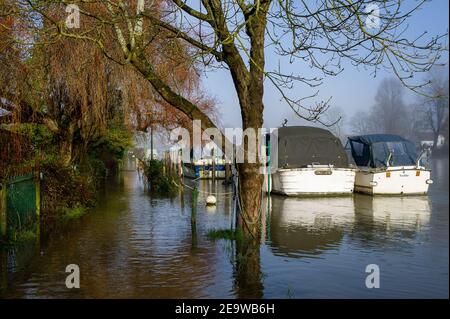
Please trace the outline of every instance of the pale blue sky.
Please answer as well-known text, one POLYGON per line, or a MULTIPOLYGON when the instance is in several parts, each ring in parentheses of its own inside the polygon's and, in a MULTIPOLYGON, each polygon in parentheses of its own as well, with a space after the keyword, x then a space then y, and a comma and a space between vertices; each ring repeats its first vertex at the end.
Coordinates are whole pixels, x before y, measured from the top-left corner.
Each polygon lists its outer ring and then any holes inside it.
MULTIPOLYGON (((332 98, 331 105, 338 106, 345 111, 348 119, 357 111, 367 109, 373 105, 378 84, 385 77, 390 75, 385 72, 380 72, 375 79, 369 71, 359 70, 349 65, 339 76, 325 78, 324 82, 320 89, 320 95, 316 100, 332 98)), ((241 126, 240 112, 237 98, 230 74, 225 70, 209 72, 203 80, 203 85, 208 92, 216 97, 219 103, 220 116, 223 127, 232 127, 241 126)), ((448 30, 449 20, 449 2, 445 0, 434 0, 428 3, 409 20, 410 31, 417 36, 425 30, 431 35, 443 34, 448 30)), ((265 105, 264 118, 266 127, 275 127, 280 126, 284 118, 288 118, 291 125, 302 123, 284 102, 280 102, 280 96, 269 83, 266 84, 264 101, 265 105)), ((302 97, 314 92, 303 87, 298 87, 289 92, 291 96, 302 97)), ((293 65, 296 73, 301 73, 302 69, 307 67, 301 60, 293 65)), ((266 54, 268 65, 277 57, 267 49, 266 54)), ((407 97, 410 101, 415 98, 408 92, 407 97)), ((448 61, 448 55, 446 55, 444 63, 448 61)))

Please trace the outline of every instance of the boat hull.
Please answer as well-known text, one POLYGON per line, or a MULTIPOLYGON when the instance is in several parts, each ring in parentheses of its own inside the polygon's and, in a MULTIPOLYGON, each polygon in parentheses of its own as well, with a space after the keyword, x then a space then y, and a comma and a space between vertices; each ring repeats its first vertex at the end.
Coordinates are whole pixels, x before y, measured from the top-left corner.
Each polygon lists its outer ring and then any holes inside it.
POLYGON ((280 169, 275 173, 271 175, 270 186, 270 190, 268 189, 269 185, 267 175, 265 175, 264 190, 274 193, 289 196, 303 196, 326 195, 341 195, 352 194, 354 189, 355 173, 355 169, 345 168, 297 168, 295 169, 280 169))
POLYGON ((355 185, 355 191, 361 193, 377 195, 416 195, 427 194, 429 186, 432 183, 430 170, 412 167, 410 168, 401 167, 397 168, 389 168, 385 170, 380 170, 376 171, 370 170, 365 170, 361 169, 356 172, 355 185))

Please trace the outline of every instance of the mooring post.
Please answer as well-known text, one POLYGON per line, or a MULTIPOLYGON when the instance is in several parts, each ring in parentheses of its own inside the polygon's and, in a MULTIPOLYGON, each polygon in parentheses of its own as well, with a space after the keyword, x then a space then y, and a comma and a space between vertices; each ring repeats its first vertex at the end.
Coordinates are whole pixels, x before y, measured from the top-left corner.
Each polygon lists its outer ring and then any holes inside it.
POLYGON ((212 154, 212 179, 213 183, 215 182, 216 174, 215 157, 215 150, 213 147, 212 154))
POLYGON ((182 157, 183 159, 182 155, 182 151, 180 148, 178 155, 178 162, 177 160, 178 168, 178 175, 181 180, 183 177, 183 166, 182 157))
POLYGON ((153 156, 153 146, 154 148, 153 143, 153 127, 151 124, 150 126, 151 131, 150 134, 151 139, 150 144, 151 151, 150 154, 150 158, 153 162, 154 157, 153 156))
POLYGON ((177 174, 176 170, 177 168, 176 163, 174 158, 173 158, 174 156, 169 154, 169 158, 171 165, 171 174, 175 175, 176 174, 177 174))
POLYGON ((227 161, 226 163, 226 158, 225 160, 225 179, 223 183, 223 184, 228 185, 229 179, 229 167, 227 161))
POLYGON ((164 151, 162 159, 163 163, 162 167, 163 169, 163 175, 166 175, 167 168, 166 167, 167 163, 166 162, 166 156, 164 151))
POLYGON ((192 188, 191 197, 191 226, 192 244, 192 248, 196 248, 197 246, 197 229, 196 224, 197 206, 198 192, 197 187, 192 188))
POLYGON ((266 166, 267 164, 267 193, 270 199, 271 189, 271 144, 270 137, 269 140, 267 142, 267 154, 268 160, 266 166))

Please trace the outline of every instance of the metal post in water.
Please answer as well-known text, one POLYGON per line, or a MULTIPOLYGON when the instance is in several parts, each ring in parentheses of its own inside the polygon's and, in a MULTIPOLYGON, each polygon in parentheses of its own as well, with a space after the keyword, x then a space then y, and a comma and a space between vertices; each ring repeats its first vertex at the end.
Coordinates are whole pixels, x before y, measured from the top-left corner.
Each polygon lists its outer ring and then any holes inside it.
POLYGON ((163 175, 166 175, 166 169, 167 169, 166 167, 167 165, 165 152, 164 151, 163 162, 163 166, 162 164, 163 170, 163 175))
POLYGON ((267 151, 268 155, 267 166, 267 197, 268 195, 267 202, 266 225, 265 224, 266 235, 266 239, 270 241, 270 226, 271 218, 270 214, 271 200, 270 194, 271 196, 271 143, 270 136, 269 134, 269 138, 267 141, 267 151))
POLYGON ((267 142, 268 158, 267 165, 267 190, 269 198, 270 198, 271 188, 271 144, 270 137, 269 140, 267 142))
POLYGON ((237 224, 238 204, 239 197, 238 180, 237 168, 236 155, 236 146, 234 142, 233 145, 233 168, 232 166, 233 172, 232 176, 233 182, 233 198, 234 202, 233 213, 233 220, 232 218, 233 229, 237 229, 237 224))
POLYGON ((178 167, 178 175, 181 180, 183 177, 183 168, 182 155, 182 151, 180 148, 178 155, 178 161, 177 159, 178 167))
POLYGON ((212 153, 212 176, 213 186, 214 184, 216 175, 215 158, 215 148, 213 148, 212 153))
POLYGON ((151 151, 150 158, 153 162, 153 127, 151 124, 150 129, 151 129, 150 136, 151 142, 150 140, 150 145, 151 151))
POLYGON ((194 250, 197 246, 197 229, 196 224, 197 206, 198 192, 197 187, 192 188, 191 197, 191 227, 192 243, 192 247, 194 250))
POLYGON ((228 185, 231 183, 231 164, 227 163, 225 163, 225 183, 223 184, 228 185))

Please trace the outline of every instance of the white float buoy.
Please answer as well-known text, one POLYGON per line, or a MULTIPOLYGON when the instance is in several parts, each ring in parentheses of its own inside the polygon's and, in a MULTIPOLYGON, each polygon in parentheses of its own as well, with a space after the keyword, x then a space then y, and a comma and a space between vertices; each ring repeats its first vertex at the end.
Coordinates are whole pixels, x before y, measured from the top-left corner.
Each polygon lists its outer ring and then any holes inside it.
POLYGON ((216 197, 212 195, 208 195, 210 196, 207 196, 206 201, 206 205, 216 205, 216 197))

